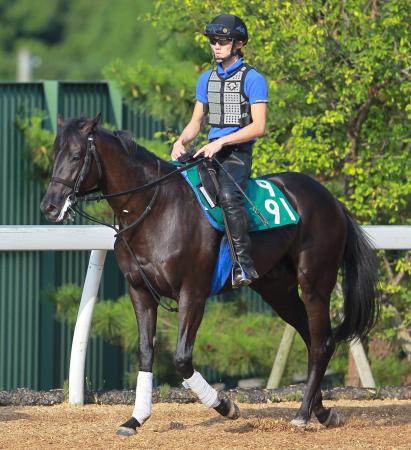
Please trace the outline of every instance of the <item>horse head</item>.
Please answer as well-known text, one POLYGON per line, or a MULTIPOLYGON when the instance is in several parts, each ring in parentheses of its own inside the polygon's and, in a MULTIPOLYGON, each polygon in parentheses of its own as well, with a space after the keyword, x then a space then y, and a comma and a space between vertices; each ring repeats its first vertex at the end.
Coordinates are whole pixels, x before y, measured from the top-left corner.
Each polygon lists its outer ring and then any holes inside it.
POLYGON ((54 144, 53 157, 54 161, 52 175, 47 191, 41 202, 40 209, 49 221, 58 222, 65 220, 70 216, 70 207, 75 201, 80 190, 84 192, 97 184, 101 169, 95 147, 94 136, 100 117, 100 113, 93 119, 70 119, 65 121, 60 116, 58 122, 58 132, 54 144))

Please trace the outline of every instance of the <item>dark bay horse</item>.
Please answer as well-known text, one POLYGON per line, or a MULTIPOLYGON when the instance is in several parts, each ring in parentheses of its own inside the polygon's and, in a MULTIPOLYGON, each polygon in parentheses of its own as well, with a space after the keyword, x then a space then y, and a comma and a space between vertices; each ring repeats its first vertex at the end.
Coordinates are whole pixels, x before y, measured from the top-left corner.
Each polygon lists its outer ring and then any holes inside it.
MULTIPOLYGON (((365 336, 375 323, 377 312, 376 287, 376 257, 366 237, 344 206, 332 196, 330 192, 312 178, 302 174, 288 172, 266 176, 282 189, 301 218, 299 223, 252 234, 252 254, 260 278, 250 285, 282 318, 299 332, 308 348, 308 380, 302 403, 292 423, 297 426, 305 426, 313 413, 326 427, 339 425, 339 418, 334 408, 323 407, 320 384, 337 342, 365 336), (335 329, 331 328, 329 309, 331 293, 336 283, 339 267, 343 273, 344 314, 341 322, 335 329)), ((117 218, 123 239, 116 239, 115 254, 121 270, 127 280, 139 327, 139 369, 136 391, 136 402, 132 417, 119 428, 118 434, 131 434, 151 415, 152 372, 154 343, 158 303, 153 292, 176 300, 178 304, 179 323, 175 362, 176 369, 184 380, 184 385, 192 389, 206 406, 215 408, 223 417, 238 418, 238 407, 228 398, 219 398, 216 392, 193 367, 192 354, 197 331, 201 323, 222 234, 211 227, 201 211, 194 194, 180 175, 173 175, 155 187, 108 198, 117 218), (129 226, 140 217, 138 226, 129 226)), ((99 117, 92 119, 72 119, 61 122, 55 142, 53 176, 40 208, 50 221, 56 222, 66 219, 77 195, 96 186, 105 194, 124 192, 154 181, 174 171, 175 167, 159 158, 127 137, 122 137, 98 126, 99 117)))

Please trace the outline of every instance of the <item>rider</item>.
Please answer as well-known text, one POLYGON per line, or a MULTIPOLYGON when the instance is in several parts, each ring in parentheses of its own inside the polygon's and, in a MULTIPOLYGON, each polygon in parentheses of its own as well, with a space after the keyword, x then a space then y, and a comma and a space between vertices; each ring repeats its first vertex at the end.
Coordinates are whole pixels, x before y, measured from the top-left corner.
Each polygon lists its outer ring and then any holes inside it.
POLYGON ((224 211, 237 259, 233 267, 232 282, 234 288, 249 284, 258 277, 250 253, 250 238, 248 234, 249 222, 241 192, 225 172, 226 170, 244 190, 250 174, 252 159, 252 148, 256 138, 265 134, 266 110, 268 98, 266 81, 262 75, 243 61, 242 47, 247 44, 248 36, 246 25, 239 17, 229 14, 223 14, 214 18, 205 28, 204 35, 208 37, 215 61, 217 66, 202 74, 198 80, 196 92, 196 104, 190 121, 174 144, 171 155, 174 160, 186 153, 185 146, 196 138, 202 128, 206 114, 211 128, 208 137, 210 142, 197 151, 195 158, 201 154, 209 158, 215 157, 225 170, 216 165, 217 176, 219 183, 219 202, 224 211))

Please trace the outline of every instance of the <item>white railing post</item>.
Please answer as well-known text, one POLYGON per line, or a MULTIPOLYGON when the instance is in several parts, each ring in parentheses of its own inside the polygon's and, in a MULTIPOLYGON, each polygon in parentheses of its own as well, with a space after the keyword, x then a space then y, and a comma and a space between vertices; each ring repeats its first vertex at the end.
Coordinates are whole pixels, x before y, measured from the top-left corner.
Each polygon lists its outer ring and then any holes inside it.
POLYGON ((93 250, 91 253, 88 269, 84 285, 76 323, 73 337, 69 373, 69 403, 76 405, 84 405, 84 378, 86 355, 92 317, 97 298, 100 281, 107 252, 107 250, 93 250))
POLYGON ((366 353, 362 344, 360 340, 355 340, 350 342, 350 350, 355 363, 356 368, 361 382, 362 387, 369 388, 375 388, 376 386, 368 359, 366 353))

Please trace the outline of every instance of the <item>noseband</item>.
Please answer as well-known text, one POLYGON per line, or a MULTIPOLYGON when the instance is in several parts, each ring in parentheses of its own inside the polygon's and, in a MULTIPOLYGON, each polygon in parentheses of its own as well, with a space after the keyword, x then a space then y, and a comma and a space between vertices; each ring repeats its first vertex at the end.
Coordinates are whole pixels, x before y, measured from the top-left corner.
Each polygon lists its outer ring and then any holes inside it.
POLYGON ((101 164, 100 159, 96 150, 93 133, 87 136, 87 143, 86 154, 80 171, 75 181, 73 182, 57 177, 52 177, 50 181, 62 184, 72 189, 72 202, 75 203, 77 199, 78 195, 80 191, 80 187, 90 170, 93 157, 96 163, 98 172, 98 180, 100 180, 102 176, 102 168, 101 164))

